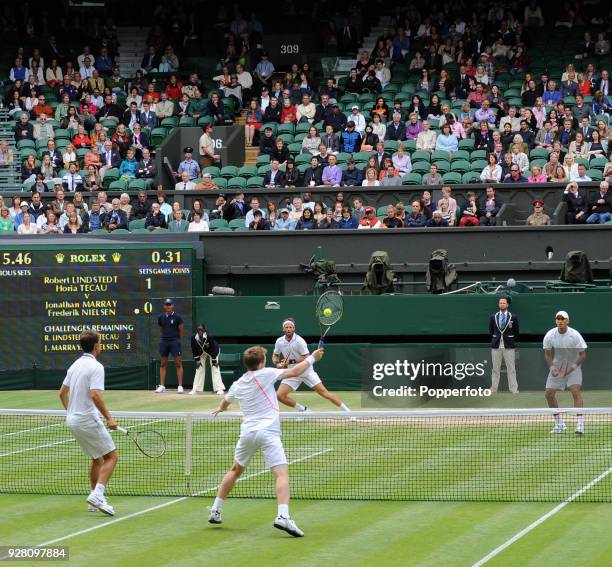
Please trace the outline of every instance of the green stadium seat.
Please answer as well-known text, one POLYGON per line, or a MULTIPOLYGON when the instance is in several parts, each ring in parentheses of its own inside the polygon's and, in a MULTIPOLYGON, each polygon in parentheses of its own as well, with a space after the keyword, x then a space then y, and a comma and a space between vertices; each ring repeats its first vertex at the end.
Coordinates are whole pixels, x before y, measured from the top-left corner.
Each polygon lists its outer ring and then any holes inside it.
POLYGON ((234 177, 230 179, 229 179, 227 184, 227 188, 230 189, 242 189, 246 188, 246 179, 242 177, 234 177))
POLYGON ((394 140, 388 140, 384 142, 384 148, 386 152, 390 152, 392 153, 396 152, 399 142, 394 140))
POLYGON ((295 124, 293 123, 283 123, 285 124, 280 124, 277 129, 277 133, 280 135, 281 134, 290 134, 293 136, 295 133, 295 124))
POLYGON ((196 126, 196 122, 194 118, 190 116, 184 116, 180 118, 178 126, 181 127, 192 127, 196 126))
POLYGON ((213 230, 216 232, 231 232, 233 231, 229 226, 225 227, 226 226, 221 226, 214 229, 210 229, 213 230))
POLYGON ((418 161, 413 163, 412 173, 424 174, 429 173, 430 169, 430 163, 428 162, 422 161, 418 161))
POLYGON ((546 165, 547 161, 546 159, 535 159, 530 161, 530 167, 534 165, 537 165, 541 167, 542 168, 546 165))
POLYGON ((586 173, 586 175, 592 179, 592 181, 594 181, 599 182, 604 180, 603 173, 601 170, 597 169, 588 169, 586 173))
POLYGON ((131 232, 127 229, 116 229, 111 232, 114 234, 128 234, 131 232))
POLYGON ((150 234, 150 232, 148 229, 142 228, 133 228, 133 230, 130 226, 130 232, 133 234, 150 234))
POLYGON ((462 182, 462 174, 456 171, 452 171, 443 175, 443 182, 446 184, 461 184, 462 182))
POLYGON ((451 163, 447 160, 438 160, 432 163, 437 166, 438 170, 438 173, 443 174, 447 172, 452 168, 451 163))
POLYGON ((258 175, 248 178, 246 184, 247 189, 248 188, 259 188, 263 187, 264 179, 264 177, 258 175))
POLYGON ((363 162, 363 163, 367 162, 369 158, 372 154, 371 152, 353 152, 352 156, 356 163, 357 162, 363 162))
POLYGON ((246 232, 250 231, 249 227, 245 226, 239 226, 235 228, 232 230, 235 232, 246 232))
MULTIPOLYGON (((115 181, 120 178, 119 170, 116 168, 112 168, 108 170, 107 170, 105 175, 104 178, 104 186, 107 187, 114 181, 115 181)), ((60 171, 60 175, 61 177, 61 173, 60 171)))
POLYGON ((462 181, 464 184, 479 183, 481 182, 480 178, 480 174, 474 171, 472 171, 465 173, 462 177, 462 181))
POLYGON ((295 134, 298 135, 296 134, 302 133, 307 134, 311 125, 307 122, 302 122, 304 123, 300 123, 296 124, 295 134))
MULTIPOLYGON (((128 182, 122 179, 118 179, 116 180, 111 182, 108 186, 108 190, 111 191, 120 191, 122 192, 127 190, 128 186, 128 182)), ((106 178, 105 176, 105 180, 106 182, 106 178)))
MULTIPOLYGON (((267 153, 262 155, 258 156, 256 160, 256 166, 259 167, 263 165, 268 165, 270 162, 270 157, 267 153)), ((301 146, 300 144, 300 148, 301 150, 301 146)))
POLYGON ((592 169, 599 169, 603 171, 607 162, 606 158, 604 157, 594 157, 590 159, 589 167, 592 169))
POLYGON ((172 129, 178 126, 179 124, 179 118, 174 116, 173 117, 169 117, 162 119, 161 124, 162 127, 172 129))
POLYGON ((257 176, 257 168, 258 167, 254 166, 245 165, 238 170, 237 175, 238 176, 247 179, 253 176, 257 176))
POLYGON ((402 185, 417 185, 421 184, 422 180, 421 174, 413 171, 411 173, 403 175, 401 178, 402 185))
POLYGON ((439 160, 450 161, 450 156, 453 154, 451 154, 447 151, 435 151, 431 152, 431 162, 437 161, 439 160))
POLYGON ((71 137, 69 131, 65 129, 55 129, 54 132, 56 141, 60 139, 71 140, 71 137))
POLYGON ((486 160, 487 158, 487 152, 484 150, 475 150, 470 153, 470 161, 482 160, 486 160))
POLYGON ((429 162, 431 159, 431 152, 420 150, 418 150, 413 152, 411 156, 411 160, 414 162, 419 161, 425 161, 429 162))
POLYGON ((20 140, 16 143, 16 147, 18 150, 29 149, 35 149, 37 144, 33 141, 28 139, 23 139, 25 140, 20 140))
POLYGON ((226 179, 230 179, 234 177, 237 177, 238 173, 238 168, 235 166, 224 166, 220 171, 220 176, 226 179))
POLYGON ((542 148, 535 148, 530 151, 529 156, 530 160, 531 160, 539 158, 548 160, 549 156, 549 152, 546 149, 542 148))
POLYGON ((276 123, 266 123, 262 125, 260 131, 262 136, 264 134, 263 133, 266 128, 270 128, 272 131, 274 135, 276 135, 278 128, 278 124, 276 123))
POLYGON ((454 172, 458 172, 462 174, 467 172, 471 170, 471 165, 469 161, 465 160, 457 160, 459 161, 452 162, 451 165, 451 171, 454 172))
POLYGON ((227 188, 227 179, 226 179, 222 177, 216 177, 211 180, 218 186, 219 190, 223 190, 227 188))
POLYGON ((216 230, 220 228, 229 228, 229 226, 228 222, 224 219, 214 219, 210 221, 209 222, 209 228, 212 230, 216 230))
POLYGON ((137 219, 130 221, 128 225, 129 226, 129 230, 132 231, 136 229, 144 229, 145 225, 146 219, 137 219))
POLYGON ((214 178, 214 177, 218 177, 220 173, 220 168, 216 166, 210 166, 203 168, 201 174, 208 173, 214 178))
POLYGON ((471 162, 470 167, 470 171, 481 173, 483 169, 487 166, 487 161, 485 160, 476 160, 471 162))
POLYGON ((292 144, 294 141, 294 135, 289 133, 280 133, 277 135, 277 139, 280 139, 284 141, 286 145, 292 144))
POLYGON ((474 149, 475 143, 474 139, 469 138, 465 139, 459 140, 458 147, 458 149, 471 151, 474 149))
POLYGON ((245 227, 245 219, 243 218, 236 218, 238 219, 234 219, 230 220, 228 224, 230 229, 235 229, 243 227, 245 227))
POLYGON ((197 126, 198 126, 202 127, 208 124, 214 125, 214 121, 213 117, 209 116, 201 116, 197 121, 197 126))
MULTIPOLYGON (((292 156, 296 156, 297 155, 301 152, 302 146, 301 142, 298 143, 294 142, 287 145, 289 151, 292 156)), ((265 156, 261 156, 259 157, 263 157, 265 156)))
POLYGON ((344 104, 349 104, 355 102, 358 98, 356 94, 345 94, 340 97, 340 101, 338 102, 342 102, 344 104))
POLYGON ((340 153, 336 154, 337 163, 341 165, 344 164, 351 158, 352 154, 345 152, 338 152, 340 153))
MULTIPOLYGON (((265 175, 271 168, 270 164, 266 164, 258 167, 258 175, 261 176, 265 176, 265 175)), ((306 164, 304 165, 310 166, 310 163, 306 164)), ((297 160, 296 163, 297 165, 297 160)))
POLYGON ((298 165, 305 163, 310 164, 312 158, 312 154, 308 153, 304 153, 297 155, 294 160, 295 164, 298 165))
POLYGON ((160 145, 167 136, 169 132, 164 128, 155 128, 151 130, 151 134, 150 138, 152 145, 156 146, 160 145))
POLYGON ((451 163, 455 161, 464 160, 470 161, 470 154, 471 153, 466 150, 459 150, 457 151, 452 153, 450 157, 450 159, 451 163))
POLYGON ((147 184, 145 180, 143 179, 131 179, 128 184, 128 190, 131 191, 146 191, 147 189, 147 184))

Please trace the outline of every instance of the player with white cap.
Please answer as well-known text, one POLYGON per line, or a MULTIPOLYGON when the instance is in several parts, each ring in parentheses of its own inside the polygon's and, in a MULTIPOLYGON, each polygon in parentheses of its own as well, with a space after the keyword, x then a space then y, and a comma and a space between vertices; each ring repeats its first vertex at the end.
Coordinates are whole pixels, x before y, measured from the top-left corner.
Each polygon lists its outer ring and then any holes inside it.
MULTIPOLYGON (((549 368, 549 372, 546 384, 545 397, 550 408, 559 408, 555 393, 560 390, 570 389, 574 400, 574 407, 584 407, 582 392, 582 375, 581 366, 586 358, 587 345, 580 333, 569 326, 569 314, 562 310, 557 312, 555 317, 556 327, 547 332, 543 341, 545 359, 549 368)), ((566 426, 561 414, 554 414, 555 425, 551 432, 557 434, 566 432, 566 426)), ((576 434, 584 434, 584 416, 580 413, 577 417, 576 434)))

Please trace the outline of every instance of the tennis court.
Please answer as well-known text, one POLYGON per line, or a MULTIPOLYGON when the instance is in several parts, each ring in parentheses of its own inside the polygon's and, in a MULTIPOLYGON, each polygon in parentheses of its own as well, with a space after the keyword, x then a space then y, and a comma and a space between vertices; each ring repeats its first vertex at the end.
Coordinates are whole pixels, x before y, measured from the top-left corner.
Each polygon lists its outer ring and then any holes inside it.
MULTIPOLYGON (((86 512, 86 461, 65 431, 60 416, 0 416, 0 491, 5 492, 46 492, 51 494, 1 494, 0 545, 69 545, 72 565, 93 565, 101 560, 93 550, 104 548, 104 562, 113 565, 200 565, 204 564, 309 565, 474 565, 494 552, 487 565, 548 565, 553 555, 557 565, 608 565, 612 547, 607 530, 612 521, 612 485, 612 442, 610 413, 589 416, 587 435, 550 436, 550 421, 534 414, 508 417, 463 415, 397 417, 380 415, 356 420, 323 416, 283 420, 283 433, 292 478, 292 513, 307 535, 297 542, 270 528, 275 512, 271 477, 259 460, 254 461, 225 507, 223 526, 209 527, 206 512, 221 476, 230 463, 239 420, 184 419, 184 412, 206 412, 219 402, 215 396, 157 396, 148 392, 108 392, 107 401, 112 410, 172 413, 118 418, 123 427, 138 429, 154 427, 165 435, 168 449, 160 460, 145 459, 126 437, 115 434, 121 459, 108 493, 118 515, 113 518, 86 512), (529 531, 515 542, 510 539, 526 527, 529 531), (556 508, 569 498, 573 502, 556 508)), ((30 409, 57 408, 57 392, 0 392, 0 407, 30 409)), ((541 407, 541 393, 523 393, 518 397, 500 397, 498 401, 523 407, 541 407)), ((331 407, 306 392, 297 396, 317 412, 331 407)), ((353 392, 342 394, 350 406, 360 405, 353 392)), ((609 407, 606 393, 596 400, 609 407)))

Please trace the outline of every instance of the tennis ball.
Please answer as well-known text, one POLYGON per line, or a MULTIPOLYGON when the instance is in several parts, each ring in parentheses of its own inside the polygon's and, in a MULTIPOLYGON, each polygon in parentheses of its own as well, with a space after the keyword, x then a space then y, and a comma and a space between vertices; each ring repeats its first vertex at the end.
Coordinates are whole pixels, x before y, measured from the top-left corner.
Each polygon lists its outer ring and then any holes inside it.
POLYGON ((325 308, 327 309, 324 309, 323 313, 325 316, 329 316, 332 315, 332 310, 330 308, 325 308))

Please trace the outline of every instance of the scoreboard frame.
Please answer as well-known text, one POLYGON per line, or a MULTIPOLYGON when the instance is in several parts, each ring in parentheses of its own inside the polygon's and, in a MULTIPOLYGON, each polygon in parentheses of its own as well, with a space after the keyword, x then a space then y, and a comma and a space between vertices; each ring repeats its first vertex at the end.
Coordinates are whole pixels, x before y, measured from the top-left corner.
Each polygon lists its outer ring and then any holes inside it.
MULTIPOLYGON (((0 243, 0 301, 6 313, 22 288, 24 294, 32 294, 19 299, 22 305, 30 303, 25 313, 31 313, 31 323, 36 329, 26 331, 27 320, 20 322, 25 326, 15 325, 13 335, 4 333, 13 340, 1 349, 23 355, 25 364, 9 368, 5 361, 0 369, 0 390, 18 387, 55 387, 70 363, 78 356, 78 352, 61 353, 63 369, 56 365, 55 359, 44 357, 45 351, 40 351, 43 364, 30 364, 34 356, 31 349, 42 349, 40 345, 30 345, 32 335, 44 338, 43 329, 54 323, 72 326, 83 325, 84 317, 81 312, 73 317, 60 315, 57 322, 47 309, 41 314, 41 310, 49 307, 42 297, 58 294, 58 309, 62 309, 62 300, 81 297, 88 289, 95 298, 99 292, 102 300, 105 296, 96 287, 103 278, 113 281, 116 289, 106 292, 123 311, 118 320, 130 317, 125 310, 138 300, 150 299, 151 311, 143 310, 137 323, 142 335, 133 340, 141 349, 147 340, 147 346, 136 366, 129 366, 129 352, 120 364, 107 365, 107 381, 112 387, 115 377, 120 377, 118 387, 144 387, 151 382, 151 368, 157 337, 151 333, 152 316, 161 311, 160 293, 177 299, 177 310, 181 311, 180 296, 188 297, 192 309, 183 315, 192 321, 195 314, 195 296, 201 295, 203 280, 203 262, 197 258, 198 243, 172 242, 129 242, 107 240, 96 243, 75 244, 60 242, 35 244, 29 239, 18 244, 0 243), (174 271, 167 270, 173 267, 184 273, 180 289, 173 293, 171 283, 174 271), (162 276, 151 275, 150 292, 146 293, 145 271, 155 267, 161 268, 162 276), (48 273, 58 274, 58 269, 65 265, 77 268, 66 272, 66 278, 44 277, 48 273), (37 257, 41 252, 45 254, 44 263, 36 265, 37 257), (95 272, 97 278, 91 286, 87 282, 95 272), (69 277, 81 283, 61 282, 69 277), (158 286, 164 291, 156 290, 156 276, 162 283, 158 286), (190 285, 186 285, 184 277, 190 277, 190 285), (36 295, 39 288, 41 297, 38 303, 36 295), (120 281, 122 269, 126 280, 120 281), (21 274, 15 277, 6 270, 21 274), (192 268, 188 273, 186 263, 192 268)), ((98 312, 94 309, 83 310, 90 320, 109 321, 109 315, 103 308, 104 301, 100 301, 102 309, 98 312)), ((185 333, 187 339, 191 330, 186 328, 185 333)), ((134 318, 140 310, 133 308, 134 318)), ((2 325, 11 324, 6 318, 2 325)))

